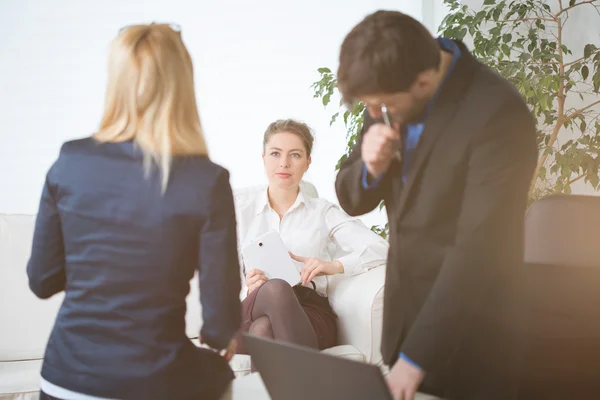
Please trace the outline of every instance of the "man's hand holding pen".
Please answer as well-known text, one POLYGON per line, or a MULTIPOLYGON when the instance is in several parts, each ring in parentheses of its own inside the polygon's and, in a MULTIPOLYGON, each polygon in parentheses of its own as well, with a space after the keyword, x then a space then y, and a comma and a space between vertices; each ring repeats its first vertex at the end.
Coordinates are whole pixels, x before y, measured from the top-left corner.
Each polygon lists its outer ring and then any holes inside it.
POLYGON ((385 124, 373 124, 364 135, 361 146, 361 153, 363 161, 371 178, 377 179, 386 172, 393 158, 400 154, 401 138, 399 131, 393 127, 385 106, 386 105, 382 105, 382 113, 385 124))

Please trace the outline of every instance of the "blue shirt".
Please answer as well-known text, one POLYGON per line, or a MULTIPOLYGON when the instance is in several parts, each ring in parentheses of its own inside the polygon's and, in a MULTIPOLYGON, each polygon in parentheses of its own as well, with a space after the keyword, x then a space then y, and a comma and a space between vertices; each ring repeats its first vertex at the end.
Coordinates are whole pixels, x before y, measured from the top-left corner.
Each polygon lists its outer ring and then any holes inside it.
POLYGON ((42 369, 42 376, 46 381, 72 391, 100 397, 117 398, 170 398, 176 392, 201 396, 198 377, 221 360, 201 353, 186 336, 186 300, 194 272, 198 271, 204 323, 201 334, 205 342, 215 348, 225 348, 241 324, 239 267, 234 207, 228 172, 204 156, 174 157, 167 191, 161 195, 160 177, 156 172, 145 177, 142 155, 132 142, 101 143, 90 138, 66 143, 47 175, 35 227, 31 256, 27 266, 30 288, 38 297, 47 298, 64 290, 65 297, 49 339, 42 369))
MULTIPOLYGON (((406 130, 404 139, 402 145, 403 158, 402 169, 402 179, 405 183, 408 172, 413 160, 414 153, 424 129, 426 118, 439 94, 441 89, 454 69, 461 55, 461 51, 455 42, 446 38, 441 37, 437 39, 442 49, 452 53, 453 57, 450 65, 442 82, 434 95, 427 105, 421 121, 406 125, 406 130)), ((377 187, 384 175, 379 177, 369 184, 368 179, 368 172, 365 165, 363 168, 362 181, 363 188, 367 189, 372 189, 377 187)), ((400 353, 399 358, 405 361, 418 369, 422 369, 419 365, 414 362, 404 353, 400 353)))

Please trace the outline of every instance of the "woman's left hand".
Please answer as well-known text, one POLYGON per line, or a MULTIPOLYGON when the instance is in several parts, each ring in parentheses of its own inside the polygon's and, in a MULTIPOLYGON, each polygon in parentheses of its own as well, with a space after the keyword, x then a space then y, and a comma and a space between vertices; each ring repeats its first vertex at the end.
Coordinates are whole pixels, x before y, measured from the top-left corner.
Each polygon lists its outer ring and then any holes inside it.
POLYGON ((343 265, 340 261, 336 260, 329 262, 324 261, 317 258, 310 258, 297 256, 290 252, 290 255, 294 260, 305 263, 304 264, 300 272, 303 286, 304 285, 313 280, 316 276, 323 275, 331 275, 343 273, 344 271, 343 265))

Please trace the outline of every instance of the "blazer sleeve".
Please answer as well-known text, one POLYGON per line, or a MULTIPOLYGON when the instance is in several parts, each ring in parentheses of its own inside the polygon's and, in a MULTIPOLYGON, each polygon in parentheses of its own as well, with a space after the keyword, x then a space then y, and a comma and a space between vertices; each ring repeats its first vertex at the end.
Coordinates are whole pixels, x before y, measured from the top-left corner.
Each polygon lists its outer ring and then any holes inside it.
POLYGON ((240 284, 240 270, 237 247, 236 222, 232 192, 229 181, 229 173, 223 169, 219 174, 209 196, 208 210, 200 233, 199 258, 199 283, 203 317, 203 326, 200 334, 202 342, 216 349, 222 349, 226 347, 241 325, 241 313, 239 295, 241 289, 240 284))
POLYGON ((66 279, 65 264, 66 266, 62 228, 56 200, 56 186, 51 182, 56 168, 56 162, 46 176, 35 224, 31 254, 27 266, 27 271, 30 289, 39 298, 46 299, 65 289, 66 279))
POLYGON ((384 198, 385 194, 390 190, 390 178, 387 172, 375 187, 366 188, 363 184, 363 176, 365 165, 362 160, 361 153, 361 145, 363 136, 375 122, 365 109, 364 116, 364 121, 358 142, 352 150, 350 156, 342 164, 336 179, 335 186, 337 195, 340 205, 345 212, 352 216, 357 216, 365 214, 375 209, 384 198))
POLYGON ((529 187, 537 159, 537 150, 535 122, 526 106, 519 100, 501 107, 485 129, 473 142, 469 157, 465 191, 457 228, 456 242, 447 252, 436 280, 401 348, 401 352, 425 370, 431 372, 438 366, 446 366, 460 347, 476 316, 483 312, 486 301, 490 300, 490 293, 509 289, 501 282, 511 282, 523 265, 523 225, 529 187))

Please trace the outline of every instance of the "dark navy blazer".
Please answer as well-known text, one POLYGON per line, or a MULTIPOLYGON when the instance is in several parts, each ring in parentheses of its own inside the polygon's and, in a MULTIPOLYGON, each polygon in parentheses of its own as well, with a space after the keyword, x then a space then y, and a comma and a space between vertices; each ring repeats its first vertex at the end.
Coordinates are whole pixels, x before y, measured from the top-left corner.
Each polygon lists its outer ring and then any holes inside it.
POLYGON ((159 172, 144 173, 142 154, 132 142, 103 143, 87 138, 66 143, 47 175, 36 223, 31 256, 27 268, 31 290, 42 299, 65 290, 65 297, 49 340, 41 374, 47 381, 70 390, 102 397, 135 398, 165 398, 176 387, 178 392, 192 394, 200 371, 210 369, 211 358, 198 351, 185 335, 186 298, 194 272, 199 271, 203 320, 202 337, 210 347, 225 348, 240 325, 240 280, 233 198, 227 170, 200 156, 174 158, 167 191, 161 195, 159 172))

